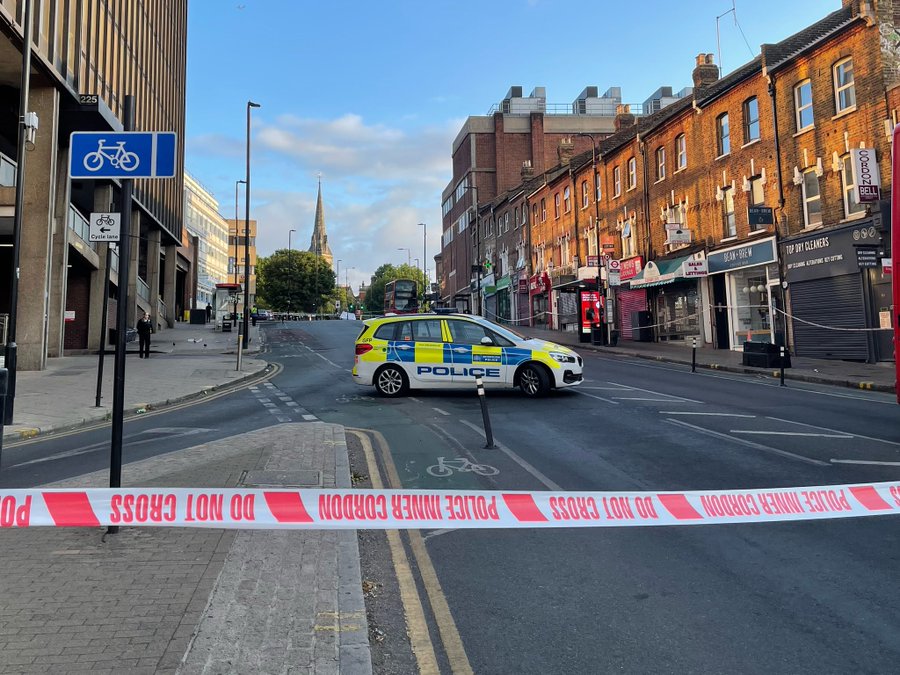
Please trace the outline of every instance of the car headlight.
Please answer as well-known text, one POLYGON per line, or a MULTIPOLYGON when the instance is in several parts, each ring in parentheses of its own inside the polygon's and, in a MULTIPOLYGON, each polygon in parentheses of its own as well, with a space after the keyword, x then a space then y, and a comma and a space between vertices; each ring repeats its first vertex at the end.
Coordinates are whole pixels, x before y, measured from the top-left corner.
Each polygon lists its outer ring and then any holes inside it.
POLYGON ((558 362, 565 363, 575 363, 576 361, 575 357, 572 355, 560 352, 549 352, 549 356, 558 362))

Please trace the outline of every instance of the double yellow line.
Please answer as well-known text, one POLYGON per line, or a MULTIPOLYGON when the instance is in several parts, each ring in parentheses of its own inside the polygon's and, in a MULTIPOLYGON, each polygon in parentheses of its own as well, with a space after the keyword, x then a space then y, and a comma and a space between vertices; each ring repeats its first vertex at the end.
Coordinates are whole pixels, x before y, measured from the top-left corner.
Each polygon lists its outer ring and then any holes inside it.
MULTIPOLYGON (((435 647, 428 629, 423 602, 418 590, 412 570, 398 530, 387 530, 386 534, 399 586, 401 599, 406 615, 412 648, 421 675, 440 675, 435 647)), ((419 530, 408 530, 409 544, 425 590, 451 670, 455 674, 469 674, 473 673, 459 633, 419 530)), ((367 461, 373 489, 385 489, 370 434, 378 446, 391 489, 401 489, 402 485, 386 440, 380 432, 355 429, 346 429, 360 440, 367 461)))

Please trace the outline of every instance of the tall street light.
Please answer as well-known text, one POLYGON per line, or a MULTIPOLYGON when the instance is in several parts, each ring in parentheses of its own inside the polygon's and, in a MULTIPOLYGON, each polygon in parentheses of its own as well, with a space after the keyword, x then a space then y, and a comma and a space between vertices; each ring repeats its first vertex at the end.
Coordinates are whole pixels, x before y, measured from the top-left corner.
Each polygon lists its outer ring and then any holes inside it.
MULTIPOLYGON (((234 249, 234 283, 237 284, 239 279, 238 270, 238 249, 241 232, 239 228, 238 211, 238 186, 242 184, 246 185, 246 180, 241 179, 235 181, 235 226, 234 249)), ((238 295, 235 291, 234 295, 233 312, 235 323, 237 320, 237 309, 238 295)))
POLYGON ((411 266, 411 252, 409 248, 401 247, 400 247, 396 250, 401 251, 406 251, 408 255, 408 266, 411 266))
POLYGON ((288 288, 289 292, 288 297, 288 312, 290 312, 292 303, 291 300, 293 289, 293 272, 292 263, 293 259, 292 250, 291 236, 297 229, 290 229, 288 235, 289 250, 288 263, 288 288))
MULTIPOLYGON (((598 299, 602 290, 604 295, 608 299, 605 303, 605 308, 608 312, 609 307, 608 298, 608 291, 602 284, 601 263, 602 258, 601 247, 600 227, 599 204, 599 192, 598 188, 599 184, 597 158, 596 150, 597 146, 594 136, 588 133, 577 133, 576 136, 584 136, 590 138, 592 143, 592 163, 594 182, 593 188, 595 207, 595 238, 597 270, 596 282, 598 299)), ((608 328, 603 327, 606 344, 610 343, 607 334, 608 328)), ((609 317, 604 315, 604 324, 608 327, 609 317)))
POLYGON ((260 104, 247 100, 246 109, 246 168, 245 225, 244 235, 245 255, 245 266, 244 264, 246 286, 244 296, 243 328, 242 349, 247 350, 249 346, 249 319, 250 277, 249 231, 251 188, 250 173, 251 141, 251 108, 259 108, 260 104))

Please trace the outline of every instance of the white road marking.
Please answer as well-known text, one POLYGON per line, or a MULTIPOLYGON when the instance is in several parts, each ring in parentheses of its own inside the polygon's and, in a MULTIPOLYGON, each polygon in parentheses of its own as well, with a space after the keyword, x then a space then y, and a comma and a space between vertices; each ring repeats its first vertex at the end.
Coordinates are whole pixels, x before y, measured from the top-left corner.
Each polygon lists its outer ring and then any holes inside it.
MULTIPOLYGON (((642 401, 655 402, 660 402, 673 403, 672 399, 635 397, 619 397, 617 396, 613 399, 620 400, 642 401)), ((692 401, 685 400, 680 402, 696 402, 692 401)))
POLYGON ((269 402, 265 402, 261 404, 263 405, 267 408, 276 408, 277 406, 277 404, 269 402))
POLYGON ((292 407, 298 407, 299 405, 299 404, 293 401, 290 401, 286 403, 287 406, 292 407))
POLYGON ((770 447, 737 437, 696 426, 680 420, 672 419, 666 419, 666 422, 694 430, 699 433, 723 439, 749 447, 818 466, 829 466, 831 464, 786 451, 770 447))
POLYGON ((640 391, 658 396, 662 396, 679 401, 685 401, 695 403, 702 403, 699 401, 674 395, 670 395, 665 393, 631 386, 613 382, 610 381, 609 384, 625 387, 632 390, 640 391))
POLYGON ((861 460, 851 460, 831 459, 830 462, 836 464, 844 464, 867 465, 892 466, 900 466, 900 462, 875 461, 861 460))
POLYGON ((714 412, 698 412, 676 411, 658 411, 664 415, 680 415, 703 416, 735 417, 738 418, 755 418, 755 415, 730 413, 714 412))
MULTIPOLYGON (((503 452, 530 474, 549 489, 554 491, 563 492, 563 488, 554 482, 517 454, 494 438, 494 444, 503 452)), ((472 429, 481 436, 485 436, 484 431, 469 421, 462 419, 461 422, 472 429)))
POLYGON ((575 393, 584 396, 600 400, 613 405, 618 405, 620 404, 616 401, 602 397, 592 394, 587 393, 578 389, 570 389, 575 393))
POLYGON ((627 391, 627 388, 619 387, 590 386, 581 385, 580 389, 598 390, 615 391, 627 391))
POLYGON ((445 411, 439 408, 434 407, 433 410, 434 410, 441 414, 445 416, 450 416, 451 413, 445 411))
POLYGON ((271 401, 271 399, 266 397, 265 398, 259 397, 257 397, 259 402, 263 403, 263 404, 267 403, 271 401))
POLYGON ((304 420, 311 421, 319 419, 314 415, 310 414, 305 414, 302 416, 304 420))
POLYGON ((288 417, 279 416, 277 419, 278 421, 283 423, 290 422, 292 418, 288 417))
MULTIPOLYGON (((848 432, 809 424, 770 416, 768 419, 817 429, 824 431, 841 434, 847 434, 848 432)), ((855 434, 855 437, 874 441, 897 446, 900 446, 900 443, 893 441, 863 435, 859 434, 855 434)))
POLYGON ((440 530, 435 530, 431 532, 423 537, 423 541, 426 541, 431 538, 434 537, 458 531, 457 529, 438 529, 440 530))
POLYGON ((326 357, 319 353, 315 352, 312 353, 314 353, 320 358, 324 361, 336 368, 341 369, 343 368, 326 357))
POLYGON ((846 438, 844 439, 854 438, 854 435, 842 434, 831 434, 823 433, 801 432, 772 431, 764 430, 737 430, 731 429, 729 433, 756 435, 770 435, 781 436, 804 437, 837 438, 846 438))
POLYGON ((419 399, 414 397, 408 397, 408 400, 410 400, 416 403, 422 404, 421 403, 423 402, 419 399))

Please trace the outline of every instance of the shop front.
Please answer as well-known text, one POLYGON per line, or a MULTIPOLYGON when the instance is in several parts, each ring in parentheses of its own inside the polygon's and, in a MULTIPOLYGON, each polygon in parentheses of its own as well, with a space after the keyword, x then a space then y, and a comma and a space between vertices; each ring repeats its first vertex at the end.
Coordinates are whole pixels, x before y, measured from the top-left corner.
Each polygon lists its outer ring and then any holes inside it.
POLYGON ((632 328, 640 328, 641 316, 646 316, 649 310, 648 305, 648 296, 646 288, 630 288, 627 282, 638 276, 643 268, 643 258, 639 256, 620 260, 620 286, 614 286, 617 312, 617 321, 620 339, 627 340, 635 339, 636 335, 632 333, 632 328), (637 325, 633 325, 633 318, 637 320, 637 325))
POLYGON ((891 343, 891 298, 890 275, 886 274, 882 262, 887 252, 882 230, 880 214, 837 229, 820 230, 813 234, 786 240, 781 244, 787 280, 794 351, 799 356, 872 362, 893 360, 893 347, 891 343))
POLYGON ((481 290, 483 301, 483 316, 492 321, 497 321, 497 302, 495 280, 494 274, 491 273, 481 278, 481 290))
MULTIPOLYGON (((645 290, 648 295, 648 304, 651 309, 650 319, 656 337, 659 341, 684 342, 693 337, 701 338, 701 296, 697 276, 705 276, 705 265, 700 272, 688 265, 697 260, 693 254, 673 259, 649 261, 640 273, 629 281, 629 285, 632 290, 645 290)), ((647 329, 645 325, 635 326, 634 322, 639 316, 632 312, 632 334, 636 336, 644 332, 636 330, 638 327, 647 329)))
POLYGON ((507 324, 512 320, 510 291, 511 289, 511 277, 509 275, 499 278, 495 286, 496 296, 496 322, 507 324))
POLYGON ((511 288, 511 297, 515 305, 514 309, 515 325, 524 326, 530 325, 530 317, 531 313, 529 297, 528 280, 525 270, 520 270, 517 274, 511 288))
POLYGON ((551 282, 549 274, 545 271, 529 278, 528 284, 531 313, 531 320, 530 325, 538 327, 549 327, 551 322, 551 282))

